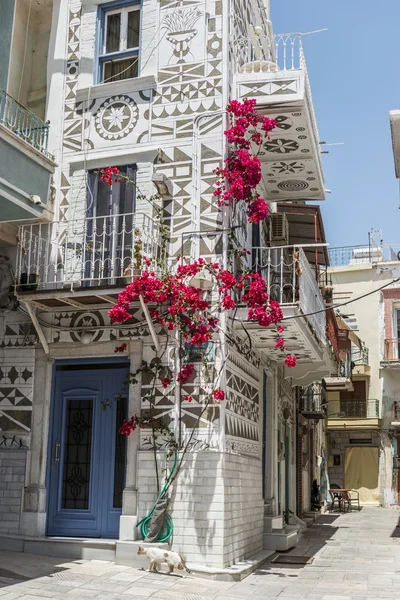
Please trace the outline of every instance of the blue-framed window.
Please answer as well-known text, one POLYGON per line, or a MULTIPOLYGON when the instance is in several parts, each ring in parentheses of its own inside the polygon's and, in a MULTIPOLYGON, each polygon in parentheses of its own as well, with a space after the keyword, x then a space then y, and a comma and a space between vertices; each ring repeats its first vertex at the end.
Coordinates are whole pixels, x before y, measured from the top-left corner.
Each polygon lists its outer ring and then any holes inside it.
POLYGON ((140 24, 140 1, 122 0, 118 2, 113 2, 100 6, 100 20, 98 54, 98 70, 97 83, 118 81, 138 77, 139 70, 140 24))

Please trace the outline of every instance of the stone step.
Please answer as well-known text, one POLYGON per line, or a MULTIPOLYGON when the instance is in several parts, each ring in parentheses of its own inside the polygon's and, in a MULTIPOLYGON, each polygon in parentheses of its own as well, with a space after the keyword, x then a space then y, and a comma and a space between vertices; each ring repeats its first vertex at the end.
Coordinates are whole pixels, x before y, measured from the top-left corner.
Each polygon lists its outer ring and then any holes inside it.
POLYGON ((264 516, 264 533, 270 533, 275 529, 282 529, 283 527, 283 517, 281 516, 264 516))
POLYGON ((114 561, 116 557, 116 546, 117 540, 50 537, 36 538, 24 536, 0 535, 0 550, 4 550, 20 552, 49 556, 53 556, 69 558, 77 558, 91 560, 99 560, 114 561))
POLYGON ((298 534, 296 528, 291 526, 287 526, 282 529, 272 530, 272 533, 265 533, 263 537, 263 547, 268 550, 285 551, 297 545, 298 539, 298 534))

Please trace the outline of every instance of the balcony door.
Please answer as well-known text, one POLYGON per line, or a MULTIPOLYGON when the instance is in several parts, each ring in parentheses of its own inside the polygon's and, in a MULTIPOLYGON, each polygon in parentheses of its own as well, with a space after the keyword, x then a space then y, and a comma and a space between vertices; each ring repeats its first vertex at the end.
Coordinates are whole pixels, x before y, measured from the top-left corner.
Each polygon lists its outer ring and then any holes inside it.
POLYGON ((49 439, 48 508, 47 531, 48 535, 97 537, 114 538, 118 536, 125 476, 126 438, 118 432, 127 412, 127 398, 121 394, 128 371, 127 363, 110 362, 103 364, 82 364, 76 365, 60 364, 56 366, 54 392, 52 403, 52 421, 49 439))
POLYGON ((340 410, 347 418, 366 418, 368 415, 367 392, 367 384, 365 380, 353 380, 353 392, 343 391, 340 392, 340 410))
MULTIPOLYGON (((134 243, 134 217, 136 201, 135 184, 127 182, 122 179, 109 185, 100 179, 98 169, 88 173, 85 228, 84 259, 84 285, 118 285, 124 271, 131 262, 134 243)), ((118 166, 119 171, 132 182, 136 182, 136 166, 118 166)))

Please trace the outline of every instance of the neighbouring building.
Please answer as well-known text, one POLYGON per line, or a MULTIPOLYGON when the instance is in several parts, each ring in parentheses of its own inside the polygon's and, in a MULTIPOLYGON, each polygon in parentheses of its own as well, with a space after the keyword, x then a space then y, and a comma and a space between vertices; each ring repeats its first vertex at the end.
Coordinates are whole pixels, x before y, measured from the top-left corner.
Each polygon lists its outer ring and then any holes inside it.
POLYGON ((17 302, 15 295, 15 274, 19 225, 26 223, 34 224, 52 218, 54 207, 54 185, 55 162, 49 151, 49 125, 46 121, 46 104, 48 97, 47 69, 52 15, 52 3, 46 0, 28 3, 23 0, 5 0, 0 3, 1 12, 0 119, 0 465, 0 534, 17 534, 20 530, 24 487, 27 482, 26 478, 32 420, 32 409, 37 335, 30 317, 31 307, 17 302))
MULTIPOLYGON (((320 208, 307 205, 307 200, 324 201, 325 193, 318 132, 300 34, 273 34, 268 2, 227 0, 143 0, 54 0, 33 2, 34 9, 19 0, 3 22, 2 44, 11 57, 8 74, 1 71, 3 86, 28 109, 3 96, 16 109, 16 125, 8 116, 0 121, 1 136, 13 150, 0 150, 11 162, 0 183, 18 166, 19 177, 8 182, 6 223, 0 227, 1 251, 15 271, 15 291, 4 274, 3 287, 10 299, 1 314, 0 455, 5 474, 0 512, 0 544, 9 545, 7 534, 15 534, 13 549, 132 560, 138 523, 156 499, 153 452, 145 431, 123 438, 118 429, 125 416, 146 411, 149 386, 144 376, 120 396, 127 373, 154 359, 161 330, 151 330, 139 302, 129 323, 112 326, 107 313, 124 287, 138 237, 147 256, 157 256, 161 236, 152 210, 143 197, 157 190, 162 199, 164 218, 170 230, 169 256, 205 257, 225 261, 228 235, 214 196, 215 171, 226 155, 226 105, 230 99, 256 98, 259 112, 278 121, 261 153, 262 174, 261 193, 270 201, 272 214, 263 225, 242 227, 239 241, 251 253, 248 262, 267 277, 270 295, 280 301, 284 314, 288 351, 298 356, 297 366, 289 371, 275 345, 274 332, 252 323, 245 324, 254 350, 244 357, 231 348, 222 374, 227 399, 206 413, 194 436, 182 476, 177 480, 170 509, 175 524, 173 548, 183 553, 188 562, 219 570, 263 550, 287 549, 297 543, 296 515, 303 516, 311 509, 311 485, 315 479, 326 495, 325 392, 323 380, 337 370, 332 330, 328 333, 320 272, 329 265, 320 208), (127 183, 109 187, 99 179, 98 169, 116 165, 142 191, 127 183), (43 135, 38 141, 23 118, 34 119, 43 135), (115 346, 126 343, 128 351, 116 357, 115 346), (102 410, 105 399, 119 398, 107 411, 102 410), (38 165, 34 172, 23 166, 28 159, 38 165), (27 78, 18 82, 21 64, 27 78)), ((174 426, 180 406, 179 390, 165 390, 160 381, 179 359, 173 351, 165 353, 157 385, 156 414, 174 426)), ((184 388, 195 400, 180 414, 183 428, 189 432, 205 400, 201 379, 198 373, 184 388)), ((210 360, 220 365, 222 342, 218 336, 211 343, 210 360)))
POLYGON ((328 272, 334 292, 334 305, 346 304, 337 309, 338 318, 340 358, 338 374, 327 380, 328 400, 328 420, 329 474, 331 484, 359 490, 361 502, 389 506, 398 504, 398 452, 399 420, 398 409, 400 388, 397 379, 399 333, 397 323, 398 306, 400 306, 400 288, 399 283, 400 265, 396 248, 383 245, 382 240, 375 244, 373 235, 368 246, 334 248, 330 250, 330 267, 328 272))

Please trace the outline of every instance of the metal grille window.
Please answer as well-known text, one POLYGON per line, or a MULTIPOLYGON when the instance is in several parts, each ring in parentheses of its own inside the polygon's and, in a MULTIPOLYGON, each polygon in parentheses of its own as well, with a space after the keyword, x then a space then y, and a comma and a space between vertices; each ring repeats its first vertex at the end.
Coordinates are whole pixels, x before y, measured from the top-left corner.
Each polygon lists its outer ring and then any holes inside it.
POLYGON ((124 2, 123 6, 108 8, 109 4, 101 8, 101 35, 99 57, 99 82, 107 82, 118 81, 138 77, 140 34, 140 5, 137 3, 128 3, 124 2))

